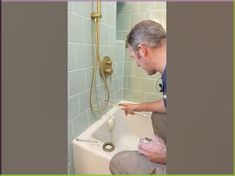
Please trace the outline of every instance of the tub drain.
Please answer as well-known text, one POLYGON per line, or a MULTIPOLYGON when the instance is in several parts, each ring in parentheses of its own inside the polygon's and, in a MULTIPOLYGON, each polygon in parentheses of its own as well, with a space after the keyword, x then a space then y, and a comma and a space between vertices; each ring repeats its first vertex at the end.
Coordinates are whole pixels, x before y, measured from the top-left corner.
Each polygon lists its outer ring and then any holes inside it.
POLYGON ((110 142, 105 142, 102 147, 104 151, 108 152, 112 152, 115 148, 114 144, 110 142))

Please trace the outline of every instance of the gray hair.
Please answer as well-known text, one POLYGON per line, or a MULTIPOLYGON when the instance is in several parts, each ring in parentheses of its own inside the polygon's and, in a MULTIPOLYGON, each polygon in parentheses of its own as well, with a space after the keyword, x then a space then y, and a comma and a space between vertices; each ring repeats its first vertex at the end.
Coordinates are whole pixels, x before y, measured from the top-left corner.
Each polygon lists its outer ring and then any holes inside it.
POLYGON ((132 49, 137 50, 137 46, 142 43, 143 43, 149 47, 155 47, 160 45, 162 40, 166 38, 166 32, 162 26, 162 25, 154 21, 150 20, 144 20, 135 25, 127 36, 126 45, 127 48, 129 44, 132 48, 132 49))

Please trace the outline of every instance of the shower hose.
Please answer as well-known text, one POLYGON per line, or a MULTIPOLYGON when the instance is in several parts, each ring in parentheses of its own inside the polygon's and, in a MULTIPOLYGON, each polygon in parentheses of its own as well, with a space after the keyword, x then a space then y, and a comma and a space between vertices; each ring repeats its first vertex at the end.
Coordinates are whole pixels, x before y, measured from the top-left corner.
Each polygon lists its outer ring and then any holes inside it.
POLYGON ((99 51, 100 35, 100 20, 98 19, 96 20, 95 21, 95 39, 96 57, 95 64, 94 64, 92 77, 90 93, 90 106, 92 111, 99 112, 103 111, 109 104, 110 94, 108 84, 106 78, 102 69, 101 68, 101 63, 99 51), (95 86, 96 82, 96 77, 98 69, 100 71, 102 82, 103 80, 104 86, 105 98, 103 103, 101 105, 99 102, 97 95, 97 91, 95 86), (94 94, 96 98, 96 103, 94 99, 94 98, 94 94), (92 92, 95 91, 95 93, 92 92))

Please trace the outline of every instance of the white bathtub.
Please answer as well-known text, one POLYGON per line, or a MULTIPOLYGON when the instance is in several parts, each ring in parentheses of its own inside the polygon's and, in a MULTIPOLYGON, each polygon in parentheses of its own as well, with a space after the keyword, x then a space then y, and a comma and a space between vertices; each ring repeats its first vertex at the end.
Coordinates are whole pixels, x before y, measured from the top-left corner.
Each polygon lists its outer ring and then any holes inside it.
POLYGON ((118 152, 125 150, 137 150, 137 147, 140 137, 152 137, 154 133, 152 127, 150 115, 148 119, 138 115, 134 115, 126 116, 122 110, 116 108, 112 108, 109 112, 105 114, 102 118, 93 124, 79 136, 73 140, 74 162, 75 170, 76 174, 110 174, 109 167, 109 162, 112 157, 118 152), (115 150, 111 152, 107 152, 103 151, 102 146, 104 142, 112 142, 115 146, 115 150), (108 122, 109 118, 114 118, 114 127, 112 131, 108 131, 108 122), (77 138, 81 139, 98 141, 98 144, 93 144, 85 142, 80 142, 76 140, 77 138))

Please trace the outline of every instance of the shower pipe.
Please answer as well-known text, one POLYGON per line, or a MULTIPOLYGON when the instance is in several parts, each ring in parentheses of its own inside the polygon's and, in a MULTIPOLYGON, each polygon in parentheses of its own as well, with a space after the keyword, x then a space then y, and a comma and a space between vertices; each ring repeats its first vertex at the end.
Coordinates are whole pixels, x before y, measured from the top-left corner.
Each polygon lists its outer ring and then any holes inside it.
POLYGON ((99 112, 103 111, 105 108, 109 106, 110 93, 107 81, 103 71, 100 66, 101 66, 101 62, 99 50, 100 38, 100 18, 102 17, 101 10, 101 1, 99 0, 97 0, 97 12, 95 12, 91 13, 91 18, 95 23, 95 41, 96 55, 96 59, 95 64, 93 68, 92 80, 91 84, 90 95, 90 106, 92 111, 99 112), (96 88, 94 88, 96 81, 96 76, 98 67, 100 72, 102 80, 104 84, 105 97, 104 104, 100 105, 99 105, 96 88), (97 103, 96 108, 94 104, 93 89, 95 89, 95 94, 97 102, 95 103, 97 103))

